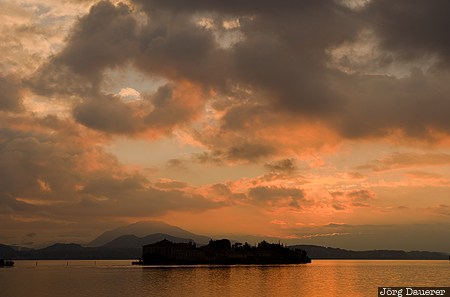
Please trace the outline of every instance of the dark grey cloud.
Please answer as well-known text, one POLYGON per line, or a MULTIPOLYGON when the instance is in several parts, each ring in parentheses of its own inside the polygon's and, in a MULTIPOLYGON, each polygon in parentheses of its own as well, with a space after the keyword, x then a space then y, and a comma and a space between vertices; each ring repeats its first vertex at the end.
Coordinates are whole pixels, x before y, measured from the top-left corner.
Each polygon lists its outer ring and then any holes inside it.
POLYGON ((0 110, 7 111, 17 112, 23 110, 22 102, 21 89, 21 84, 18 79, 11 76, 4 76, 0 75, 0 110))
POLYGON ((345 8, 332 0, 327 0, 318 2, 313 0, 306 0, 302 1, 288 0, 274 5, 273 1, 267 0, 258 1, 252 0, 233 0, 224 2, 219 0, 196 0, 187 2, 180 0, 167 0, 169 1, 155 0, 148 1, 144 0, 135 0, 132 2, 139 4, 148 12, 159 11, 168 11, 180 14, 191 14, 199 12, 212 12, 221 13, 227 15, 256 15, 273 16, 277 17, 282 16, 295 16, 296 13, 303 12, 305 13, 315 11, 319 14, 324 13, 332 13, 332 10, 338 10, 345 8))
POLYGON ((213 152, 206 152, 195 154, 193 156, 194 161, 196 161, 202 164, 214 164, 218 165, 223 164, 224 160, 224 159, 221 152, 217 151, 213 152))
POLYGON ((249 143, 243 143, 239 145, 234 145, 230 146, 228 150, 225 153, 225 157, 230 160, 246 160, 255 161, 260 159, 266 157, 270 156, 275 150, 272 146, 267 144, 249 143))
POLYGON ((194 160, 203 163, 221 164, 225 161, 238 162, 255 162, 270 156, 276 152, 276 148, 268 144, 259 143, 242 141, 242 143, 230 144, 228 146, 225 150, 213 149, 209 152, 205 152, 198 154, 194 154, 194 160))
MULTIPOLYGON (((154 94, 147 94, 140 104, 121 101, 119 97, 101 93, 99 88, 103 78, 104 70, 113 69, 130 63, 147 73, 162 76, 166 78, 194 80, 195 73, 204 63, 197 59, 203 59, 209 48, 214 48, 212 35, 196 27, 191 22, 174 26, 175 32, 170 31, 169 24, 164 24, 167 28, 162 29, 158 24, 141 27, 139 33, 137 22, 132 14, 131 8, 123 4, 114 5, 107 1, 101 1, 93 6, 87 15, 78 21, 68 38, 66 46, 56 55, 40 67, 28 83, 38 94, 49 95, 58 94, 68 98, 74 97, 79 99, 74 105, 73 115, 75 119, 87 127, 113 134, 135 134, 146 129, 170 132, 173 127, 181 123, 189 122, 202 105, 198 102, 190 103, 183 102, 182 96, 172 93, 189 92, 190 90, 172 91, 178 87, 170 84, 162 87, 154 94), (149 112, 151 103, 155 109, 149 112), (182 69, 188 72, 183 73, 182 69)), ((206 70, 200 70, 203 76, 200 80, 212 77, 206 70)), ((212 59, 217 62, 222 59, 212 59)))
POLYGON ((187 5, 178 1, 137 1, 143 5, 149 15, 162 9, 165 13, 180 14, 210 13, 238 18, 240 22, 240 30, 246 38, 230 49, 232 66, 231 77, 222 77, 232 81, 246 84, 255 89, 264 89, 273 99, 275 104, 282 108, 294 109, 298 112, 306 114, 329 111, 338 106, 339 101, 336 94, 332 94, 327 85, 322 82, 327 79, 327 71, 325 67, 325 49, 329 46, 338 44, 352 37, 357 30, 356 21, 351 11, 333 1, 287 1, 282 4, 265 1, 234 1, 225 3, 220 1, 196 1, 187 5))
POLYGON ((371 28, 374 29, 381 41, 381 45, 384 49, 395 53, 396 58, 410 60, 437 55, 441 63, 449 67, 450 42, 447 36, 447 29, 450 25, 450 20, 447 13, 450 9, 450 2, 443 0, 432 1, 408 0, 402 0, 393 2, 388 0, 377 0, 375 1, 370 1, 366 7, 364 13, 370 23, 371 28))
POLYGON ((80 103, 73 110, 74 118, 80 123, 90 128, 115 134, 131 134, 139 129, 140 119, 135 117, 133 108, 128 104, 124 102, 119 98, 114 96, 99 95, 101 96, 95 96, 80 103))
POLYGON ((296 208, 302 208, 304 202, 306 202, 304 191, 300 189, 296 188, 273 187, 265 186, 258 186, 250 189, 249 188, 248 195, 255 203, 263 203, 268 204, 274 206, 288 206, 296 208))
POLYGON ((101 1, 92 7, 88 15, 81 18, 69 37, 68 42, 64 50, 53 59, 53 63, 64 65, 69 67, 71 71, 87 78, 95 84, 100 80, 101 72, 105 68, 118 66, 125 62, 129 56, 134 56, 136 21, 130 14, 130 8, 123 4, 114 5, 107 1, 101 1))
POLYGON ((247 200, 247 196, 243 193, 233 192, 229 185, 221 183, 217 184, 215 184, 211 186, 211 191, 212 189, 213 196, 225 200, 223 201, 227 201, 231 204, 233 204, 239 201, 245 201, 247 200))
MULTIPOLYGON (((230 83, 245 83, 256 89, 262 88, 283 102, 297 106, 306 112, 331 108, 330 94, 322 94, 327 89, 316 82, 321 79, 323 67, 322 62, 312 56, 312 50, 301 44, 289 44, 299 28, 290 28, 287 36, 281 36, 281 32, 286 32, 285 28, 274 27, 278 20, 260 18, 248 25, 243 24, 241 29, 247 36, 245 42, 241 42, 232 49, 225 50, 219 47, 212 32, 193 23, 191 15, 179 14, 181 7, 173 7, 169 4, 162 2, 142 3, 149 18, 148 24, 137 29, 136 22, 131 15, 130 9, 123 4, 115 6, 105 0, 92 7, 88 15, 81 18, 69 37, 66 47, 38 72, 35 79, 39 84, 36 89, 52 86, 58 89, 57 81, 71 86, 73 81, 95 88, 101 80, 103 70, 119 66, 128 61, 144 72, 175 80, 186 79, 209 87, 213 86, 223 90, 230 83), (164 8, 164 13, 159 14, 159 8, 164 8), (67 72, 72 73, 72 77, 66 77, 67 72), (317 71, 313 65, 322 69, 317 71), (320 94, 321 99, 314 99, 320 94)), ((239 17, 244 13, 266 13, 270 11, 268 2, 260 9, 247 3, 243 6, 237 2, 224 5, 214 1, 210 3, 193 3, 192 13, 212 9, 219 15, 228 8, 239 17)), ((323 5, 317 5, 312 1, 299 5, 291 2, 288 6, 305 16, 317 9, 324 9, 326 20, 343 21, 332 9, 340 9, 330 1, 323 5)), ((319 29, 312 24, 303 24, 304 37, 306 44, 318 44, 321 39, 311 35, 310 30, 314 28, 315 32, 323 31, 324 24, 319 29), (306 41, 315 38, 314 42, 306 41)), ((59 92, 68 90, 59 86, 59 92)), ((324 21, 311 20, 318 24, 324 21)), ((335 39, 337 34, 328 35, 335 39)))
POLYGON ((344 210, 350 207, 370 207, 372 206, 376 196, 374 192, 370 190, 364 189, 359 190, 337 191, 329 192, 333 198, 332 203, 332 207, 336 210, 344 210))
POLYGON ((29 79, 29 84, 36 92, 47 95, 54 94, 84 95, 96 92, 102 80, 103 71, 108 68, 119 67, 135 54, 135 47, 136 21, 131 15, 129 7, 124 4, 114 5, 108 1, 102 1, 92 6, 88 14, 80 18, 67 39, 67 43, 61 52, 53 56, 39 68, 33 77, 29 79))
POLYGON ((392 1, 379 0, 371 1, 360 13, 359 18, 363 19, 361 29, 371 29, 375 35, 375 40, 379 43, 376 49, 382 58, 379 62, 381 67, 406 67, 406 74, 402 78, 386 75, 363 75, 359 74, 335 76, 338 87, 336 91, 345 97, 343 109, 338 114, 339 121, 336 126, 344 137, 356 138, 369 136, 374 137, 387 135, 397 130, 410 137, 432 140, 429 135, 431 131, 441 131, 446 133, 450 132, 450 121, 445 112, 450 106, 449 88, 447 82, 450 77, 448 72, 450 44, 448 40, 446 30, 449 24, 449 20, 446 12, 450 9, 448 1, 435 1, 431 2, 417 1, 396 1, 394 5, 392 1), (428 65, 426 70, 420 70, 424 63, 428 65))
POLYGON ((148 16, 152 20, 149 25, 142 28, 136 41, 139 48, 139 53, 136 57, 130 56, 136 67, 145 73, 152 75, 159 75, 172 80, 181 80, 186 79, 207 86, 213 85, 219 87, 223 86, 226 82, 228 69, 230 68, 229 55, 226 51, 220 49, 216 43, 212 33, 194 24, 190 18, 173 16, 167 19, 159 17, 155 12, 148 16))
POLYGON ((236 78, 254 88, 264 90, 272 100, 273 106, 278 109, 294 111, 305 116, 313 116, 318 114, 327 113, 338 107, 339 100, 338 96, 332 94, 326 82, 326 72, 321 61, 307 53, 302 53, 302 46, 292 47, 278 37, 279 32, 275 32, 268 36, 259 37, 249 37, 246 41, 236 45, 234 51, 234 60, 236 64, 236 78))
POLYGON ((168 159, 167 166, 169 168, 179 170, 187 170, 187 168, 184 160, 178 159, 170 159, 169 161, 168 159))
POLYGON ((72 97, 87 96, 97 93, 96 90, 95 81, 90 81, 89 78, 73 72, 68 65, 64 65, 57 63, 51 59, 50 61, 44 62, 33 75, 25 81, 25 85, 31 89, 37 94, 45 96, 63 95, 64 99, 68 100, 72 97))
POLYGON ((444 72, 430 73, 426 74, 420 71, 415 71, 406 77, 400 78, 378 75, 367 76, 353 75, 344 78, 338 92, 345 92, 348 99, 345 106, 345 111, 339 114, 335 123, 340 132, 346 137, 353 138, 368 136, 381 136, 389 134, 397 129, 402 131, 408 136, 428 139, 430 130, 450 132, 450 121, 445 111, 450 107, 449 93, 450 87, 446 82, 450 78, 449 74, 444 72))
POLYGON ((285 123, 286 115, 301 122, 318 121, 326 124, 346 138, 379 137, 399 131, 410 137, 427 139, 430 130, 450 132, 450 121, 446 111, 450 108, 448 74, 443 62, 447 59, 449 45, 443 29, 448 21, 443 12, 448 6, 447 2, 400 1, 394 5, 388 1, 372 1, 361 10, 353 10, 333 0, 321 1, 286 1, 282 4, 271 1, 188 1, 145 1, 135 0, 130 6, 102 1, 94 5, 86 16, 81 17, 68 37, 66 46, 39 69, 30 81, 35 91, 42 94, 61 94, 76 96, 81 102, 74 105, 74 116, 76 120, 90 128, 114 134, 136 134, 150 129, 156 134, 167 133, 198 118, 207 103, 221 112, 220 129, 208 136, 198 137, 210 148, 209 157, 254 161, 280 151, 261 144, 263 132, 270 124, 285 123), (330 66, 329 50, 357 41, 362 30, 372 30, 380 45, 377 49, 385 64, 410 62, 438 55, 441 67, 411 71, 401 78, 382 74, 346 73, 330 66), (155 108, 144 114, 131 104, 100 92, 99 88, 105 70, 118 68, 131 64, 145 75, 163 78, 170 82, 154 94, 146 95, 144 103, 155 108), (227 20, 233 20, 239 24, 232 32, 239 32, 241 37, 225 46, 218 40, 227 33, 222 23, 227 20), (209 19, 211 28, 195 23, 202 17, 209 19), (195 91, 187 85, 194 86, 202 99, 188 98, 195 91), (240 133, 247 142, 239 141, 232 133, 240 133), (144 11, 143 20, 138 21, 134 16, 144 11), (218 141, 222 137, 231 140, 228 144, 218 141))
POLYGON ((263 166, 271 172, 278 173, 285 173, 289 174, 294 172, 298 170, 298 168, 296 164, 294 159, 283 159, 285 160, 280 160, 275 162, 267 163, 263 166))

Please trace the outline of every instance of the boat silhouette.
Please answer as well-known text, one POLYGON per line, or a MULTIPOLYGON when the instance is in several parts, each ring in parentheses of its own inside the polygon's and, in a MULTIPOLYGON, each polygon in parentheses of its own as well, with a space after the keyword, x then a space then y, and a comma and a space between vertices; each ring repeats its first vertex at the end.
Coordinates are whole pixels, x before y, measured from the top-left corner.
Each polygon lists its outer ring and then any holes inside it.
POLYGON ((14 262, 9 260, 1 259, 0 260, 0 267, 10 267, 14 266, 14 262))

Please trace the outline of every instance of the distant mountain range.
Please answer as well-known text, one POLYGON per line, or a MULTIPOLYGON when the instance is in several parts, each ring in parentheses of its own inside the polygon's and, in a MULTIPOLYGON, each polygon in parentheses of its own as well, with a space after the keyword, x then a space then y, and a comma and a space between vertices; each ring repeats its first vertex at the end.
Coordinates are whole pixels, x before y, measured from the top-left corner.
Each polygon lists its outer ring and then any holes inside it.
MULTIPOLYGON (((169 225, 165 223, 156 221, 149 222, 140 222, 125 226, 109 231, 103 233, 86 246, 72 243, 68 244, 64 243, 57 243, 42 249, 32 249, 14 246, 0 244, 0 258, 11 259, 31 259, 35 260, 42 259, 62 259, 66 260, 83 259, 136 259, 142 256, 142 245, 155 243, 165 239, 176 243, 193 241, 199 245, 203 245, 208 243, 211 238, 195 234, 175 226, 169 225)), ((410 252, 391 250, 382 250, 356 251, 312 245, 297 245, 290 248, 299 248, 305 250, 310 258, 315 259, 412 259, 435 260, 440 259, 444 260, 448 259, 448 255, 443 253, 422 251, 410 251, 410 252)))
POLYGON ((102 246, 108 248, 140 248, 144 245, 158 242, 165 239, 175 243, 182 243, 180 242, 187 243, 193 240, 190 239, 177 237, 162 233, 158 233, 154 234, 148 235, 144 237, 138 237, 134 235, 124 235, 117 238, 109 242, 102 246))
POLYGON ((159 233, 166 234, 176 237, 189 239, 199 244, 207 244, 211 238, 210 237, 198 235, 185 230, 176 226, 173 226, 163 222, 159 221, 144 221, 120 227, 113 230, 107 231, 102 234, 87 245, 93 247, 97 247, 102 246, 112 241, 121 236, 126 235, 133 235, 138 237, 142 237, 147 236, 150 234, 155 234, 159 233))
POLYGON ((120 236, 105 244, 99 247, 87 247, 73 243, 57 243, 42 249, 22 249, 0 244, 0 258, 11 259, 30 259, 34 260, 43 259, 65 260, 84 259, 136 259, 142 256, 142 245, 155 243, 164 239, 179 243, 192 241, 191 239, 181 238, 161 233, 157 233, 142 237, 138 237, 134 235, 126 235, 120 236))
POLYGON ((408 251, 408 252, 400 250, 375 250, 357 251, 335 248, 312 245, 295 245, 290 248, 298 248, 306 251, 309 257, 313 259, 366 259, 405 260, 409 259, 414 260, 444 260, 448 259, 448 255, 439 252, 419 251, 408 251))

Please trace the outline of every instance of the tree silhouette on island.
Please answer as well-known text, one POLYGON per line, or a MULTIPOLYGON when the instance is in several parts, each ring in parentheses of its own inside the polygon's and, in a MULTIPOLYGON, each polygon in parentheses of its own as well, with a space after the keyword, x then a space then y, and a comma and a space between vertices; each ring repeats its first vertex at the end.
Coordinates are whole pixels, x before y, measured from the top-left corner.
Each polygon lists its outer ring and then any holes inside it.
POLYGON ((294 250, 279 244, 274 244, 263 241, 256 246, 250 246, 247 242, 231 244, 230 240, 226 239, 214 240, 210 240, 207 245, 199 247, 193 242, 185 243, 175 243, 165 239, 156 243, 143 246, 143 250, 142 259, 134 264, 149 265, 169 265, 202 264, 224 264, 228 265, 235 264, 297 264, 310 263, 311 259, 307 256, 306 251, 299 249, 294 250))

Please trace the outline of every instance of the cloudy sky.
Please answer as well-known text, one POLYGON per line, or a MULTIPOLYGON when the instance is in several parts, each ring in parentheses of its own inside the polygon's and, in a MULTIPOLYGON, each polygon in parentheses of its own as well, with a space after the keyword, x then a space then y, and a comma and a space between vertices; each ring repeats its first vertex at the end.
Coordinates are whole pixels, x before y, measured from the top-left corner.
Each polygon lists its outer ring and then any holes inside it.
POLYGON ((388 248, 392 249, 450 251, 450 41, 448 37, 450 2, 446 0, 301 0, 272 1, 266 0, 131 0, 119 1, 63 0, 0 0, 0 243, 34 246, 51 242, 88 242, 105 230, 142 220, 161 220, 199 234, 223 236, 249 235, 281 238, 290 242, 358 249, 388 248))

